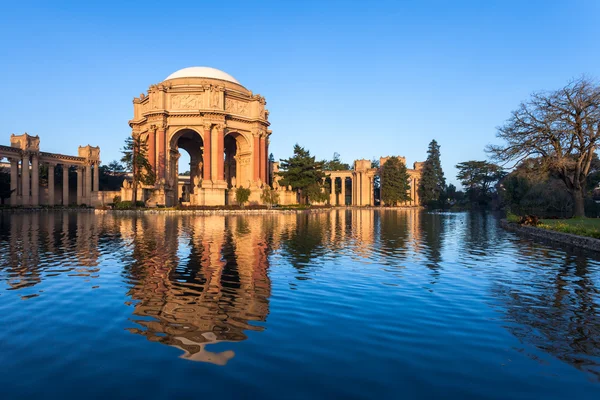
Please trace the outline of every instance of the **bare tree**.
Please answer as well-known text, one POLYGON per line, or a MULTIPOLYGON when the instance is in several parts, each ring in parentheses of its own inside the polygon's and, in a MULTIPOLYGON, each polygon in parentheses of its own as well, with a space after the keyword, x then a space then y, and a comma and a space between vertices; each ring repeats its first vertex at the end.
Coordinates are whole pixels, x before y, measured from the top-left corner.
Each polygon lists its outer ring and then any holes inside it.
POLYGON ((486 150, 498 161, 517 163, 528 157, 540 157, 542 165, 562 180, 573 199, 575 217, 584 217, 584 200, 586 192, 586 179, 589 173, 592 160, 600 139, 600 87, 589 79, 582 77, 570 82, 564 87, 556 91, 534 93, 529 101, 521 104, 504 126, 498 128, 497 137, 505 141, 505 145, 489 145, 486 150))

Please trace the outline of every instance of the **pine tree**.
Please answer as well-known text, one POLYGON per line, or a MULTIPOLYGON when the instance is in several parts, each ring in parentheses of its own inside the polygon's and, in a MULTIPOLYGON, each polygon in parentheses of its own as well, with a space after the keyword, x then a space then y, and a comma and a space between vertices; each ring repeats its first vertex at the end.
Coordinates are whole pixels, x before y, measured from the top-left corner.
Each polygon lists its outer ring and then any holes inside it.
POLYGON ((397 203, 411 200, 410 191, 409 177, 406 166, 398 157, 390 157, 381 168, 381 193, 382 199, 386 205, 392 206, 397 205, 397 203))
MULTIPOLYGON (((311 156, 309 151, 296 144, 294 147, 294 155, 287 159, 281 159, 280 170, 278 173, 281 178, 279 182, 282 186, 291 186, 293 190, 305 192, 304 191, 312 185, 322 185, 322 179, 326 176, 323 172, 323 162, 316 161, 314 156, 311 156)), ((303 196, 307 201, 307 195, 303 192, 303 196)))
POLYGON ((434 208, 438 206, 440 198, 444 195, 446 184, 440 160, 440 147, 436 140, 432 140, 429 145, 427 159, 424 164, 418 189, 419 196, 421 203, 429 207, 434 208))

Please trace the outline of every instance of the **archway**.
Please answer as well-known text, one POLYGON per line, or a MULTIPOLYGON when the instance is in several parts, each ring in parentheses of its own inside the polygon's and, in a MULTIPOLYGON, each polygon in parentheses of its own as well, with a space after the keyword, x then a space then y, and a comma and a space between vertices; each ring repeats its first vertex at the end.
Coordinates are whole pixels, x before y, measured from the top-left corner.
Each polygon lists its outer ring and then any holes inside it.
POLYGON ((203 173, 203 157, 204 143, 201 135, 193 129, 186 128, 179 131, 173 136, 170 143, 171 155, 171 164, 169 170, 170 176, 178 189, 177 198, 185 202, 190 201, 190 195, 195 194, 195 189, 202 179, 203 173), (185 150, 189 156, 189 166, 185 167, 181 166, 183 170, 189 171, 189 183, 179 184, 179 171, 180 167, 179 163, 180 153, 180 149, 185 150))
POLYGON ((248 168, 250 159, 250 149, 249 142, 244 135, 238 132, 229 132, 224 139, 224 179, 226 180, 228 189, 239 186, 249 187, 251 178, 248 168))

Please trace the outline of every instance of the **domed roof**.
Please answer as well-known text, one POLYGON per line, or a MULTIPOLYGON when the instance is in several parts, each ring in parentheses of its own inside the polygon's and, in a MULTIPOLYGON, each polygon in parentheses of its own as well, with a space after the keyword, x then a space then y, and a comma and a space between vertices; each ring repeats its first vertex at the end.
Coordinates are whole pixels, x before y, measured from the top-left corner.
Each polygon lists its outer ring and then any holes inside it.
POLYGON ((179 70, 175 72, 168 76, 165 80, 177 78, 199 77, 206 78, 218 79, 240 84, 235 78, 223 71, 214 68, 208 67, 188 67, 179 70))

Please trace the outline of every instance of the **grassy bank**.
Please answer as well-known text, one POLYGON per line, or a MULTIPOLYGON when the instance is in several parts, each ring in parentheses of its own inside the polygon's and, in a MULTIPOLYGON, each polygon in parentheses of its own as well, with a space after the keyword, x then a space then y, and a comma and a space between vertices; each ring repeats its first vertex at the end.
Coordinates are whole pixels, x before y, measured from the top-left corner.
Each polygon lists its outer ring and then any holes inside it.
POLYGON ((559 232, 572 234, 589 237, 600 239, 600 219, 592 218, 573 218, 571 219, 542 219, 537 227, 545 229, 552 230, 559 232))

